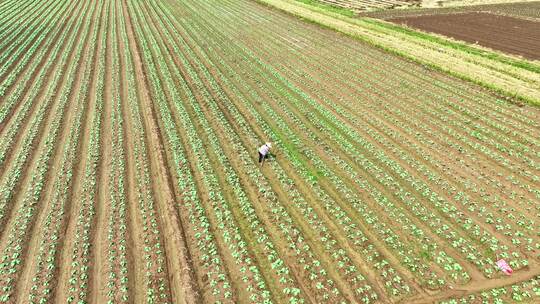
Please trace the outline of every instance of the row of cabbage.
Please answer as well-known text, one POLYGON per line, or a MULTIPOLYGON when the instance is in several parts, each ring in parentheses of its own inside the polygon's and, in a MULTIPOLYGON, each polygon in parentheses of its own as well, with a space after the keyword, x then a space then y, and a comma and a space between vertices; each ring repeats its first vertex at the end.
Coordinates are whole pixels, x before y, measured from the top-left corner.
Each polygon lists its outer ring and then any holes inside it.
MULTIPOLYGON (((338 254, 334 254, 332 258, 338 262, 338 268, 348 268, 351 272, 349 275, 354 273, 355 266, 350 257, 348 257, 346 252, 335 247, 336 240, 333 240, 328 228, 324 226, 324 221, 318 220, 318 216, 311 207, 307 205, 304 199, 305 194, 297 193, 293 200, 295 202, 295 206, 307 220, 312 226, 312 230, 325 232, 321 239, 327 244, 325 248, 327 252, 337 252, 338 254), (350 266, 345 265, 350 264, 350 266)), ((371 286, 361 287, 359 286, 356 290, 363 301, 369 302, 371 297, 376 295, 369 296, 369 291, 366 295, 365 291, 371 290, 371 286)), ((294 181, 288 178, 283 169, 277 167, 275 170, 279 172, 283 182, 283 186, 290 185, 286 187, 289 188, 294 181)), ((321 189, 318 195, 323 199, 327 201, 326 208, 330 209, 335 202, 332 203, 331 198, 321 189)), ((391 268, 381 270, 382 276, 396 275, 395 270, 391 268)), ((407 293, 409 291, 409 287, 404 283, 398 275, 395 278, 396 286, 403 284, 407 293)), ((364 280, 362 275, 350 276, 350 282, 360 282, 364 280)), ((378 267, 383 268, 388 267, 388 262, 381 258, 380 262, 375 263, 378 267)), ((354 229, 358 239, 366 239, 364 237, 359 229, 354 229)), ((211 60, 203 57, 204 58, 198 59, 206 64, 211 64, 211 60)), ((186 47, 186 50, 190 50, 197 47, 196 43, 186 47)), ((217 92, 221 91, 220 87, 216 84, 214 87, 217 92)), ((366 245, 366 249, 373 251, 373 246, 366 245)), ((400 294, 399 288, 392 292, 396 295, 400 294)), ((203 33, 210 32, 207 30, 194 31, 194 32, 203 33)), ((248 145, 253 145, 256 139, 254 137, 248 145)), ((208 81, 211 82, 214 76, 208 75, 208 81)), ((394 287, 392 281, 387 287, 390 289, 394 287)), ((377 258, 381 255, 375 252, 373 256, 377 258)), ((276 137, 276 134, 268 134, 265 136, 271 136, 276 137)), ((196 60, 194 66, 200 66, 196 60)), ((228 128, 222 127, 217 129, 225 130, 228 128)), ((220 112, 216 110, 215 115, 219 115, 220 112)), ((235 136, 230 136, 231 141, 235 136)), ((224 77, 222 81, 227 81, 224 77)), ((239 119, 237 114, 235 118, 239 119)), ((205 37, 206 39, 210 39, 209 37, 205 37)), ((339 211, 339 207, 335 210, 339 211)), ((216 39, 213 36, 212 39, 216 39)), ((303 171, 306 172, 305 168, 303 171)), ((180 65, 185 66, 185 64, 180 65)))
MULTIPOLYGON (((66 78, 59 90, 60 97, 57 101, 49 118, 48 132, 42 142, 37 149, 38 153, 30 171, 27 184, 26 182, 20 190, 20 202, 15 206, 5 206, 9 208, 14 208, 10 225, 3 225, 3 237, 6 241, 1 249, 0 268, 2 287, 1 301, 8 302, 13 295, 17 279, 20 275, 22 264, 27 262, 26 252, 29 238, 37 218, 37 212, 41 205, 44 186, 56 147, 61 143, 60 136, 62 124, 71 124, 68 129, 75 129, 63 144, 63 157, 68 161, 63 169, 66 175, 60 175, 52 194, 60 197, 58 204, 54 206, 51 212, 57 211, 63 207, 62 200, 66 198, 61 185, 71 182, 72 161, 74 156, 74 148, 77 144, 80 127, 80 121, 84 106, 80 98, 78 104, 70 98, 75 81, 77 66, 83 56, 85 44, 78 43, 73 51, 75 55, 71 65, 67 66, 67 71, 58 71, 58 76, 65 72, 66 78), (71 119, 66 119, 71 115, 65 115, 65 110, 69 106, 72 110, 71 119)), ((15 152, 16 158, 22 160, 14 162, 7 173, 8 183, 2 183, 2 186, 11 186, 8 191, 13 193, 15 185, 19 182, 20 172, 31 151, 31 145, 37 131, 24 134, 30 140, 24 141, 19 150, 15 152)), ((84 18, 80 18, 75 26, 79 27, 86 22, 90 24, 96 6, 89 6, 84 18)), ((38 255, 43 259, 45 254, 54 254, 54 249, 46 250, 47 245, 42 243, 42 249, 38 249, 38 255)), ((80 38, 84 40, 91 28, 87 26, 82 29, 80 38)), ((7 194, 4 205, 15 203, 10 199, 12 195, 7 194)), ((51 91, 43 102, 47 103, 55 96, 51 91)), ((60 241, 51 235, 50 246, 60 241)), ((46 297, 51 287, 45 285, 43 291, 46 297)), ((30 301, 38 301, 31 293, 30 301)), ((49 223, 52 219, 45 217, 45 224, 49 223)), ((85 93, 83 89, 79 95, 82 99, 85 93)), ((74 41, 73 39, 68 42, 70 46, 74 41)), ((35 291, 39 286, 31 287, 35 291)), ((40 272, 39 265, 37 271, 40 272)))
MULTIPOLYGON (((185 3, 190 9, 189 13, 201 20, 216 18, 225 21, 218 27, 210 23, 182 23, 182 31, 195 36, 187 38, 186 53, 207 41, 220 41, 220 52, 212 56, 213 48, 195 52, 192 65, 198 68, 203 64, 211 67, 210 72, 200 71, 207 79, 200 84, 213 87, 218 97, 223 98, 223 85, 231 90, 230 95, 236 97, 246 95, 247 100, 265 100, 260 106, 244 109, 258 125, 265 125, 258 117, 271 121, 271 132, 259 133, 243 145, 250 148, 263 138, 273 138, 283 149, 293 171, 299 172, 297 178, 311 181, 309 193, 301 193, 293 199, 294 205, 316 231, 326 231, 324 224, 333 221, 325 212, 320 213, 303 202, 304 197, 317 198, 309 203, 324 202, 318 207, 335 216, 340 228, 352 219, 365 218, 362 229, 350 230, 349 226, 342 230, 365 239, 366 227, 375 226, 389 248, 396 251, 401 263, 424 284, 432 288, 449 283, 466 283, 469 279, 468 272, 476 270, 457 262, 456 258, 465 258, 488 278, 494 274, 496 258, 507 258, 515 269, 528 265, 527 255, 532 255, 537 246, 532 228, 534 224, 523 210, 506 206, 502 198, 486 207, 475 200, 484 195, 474 193, 472 198, 460 189, 462 185, 440 174, 441 161, 425 153, 433 141, 427 135, 433 136, 432 127, 449 136, 443 139, 459 149, 464 147, 490 161, 499 162, 510 172, 520 173, 519 168, 502 159, 520 156, 526 166, 535 166, 536 155, 525 144, 535 143, 530 131, 517 140, 508 140, 496 132, 507 130, 506 126, 485 121, 470 128, 450 120, 455 117, 460 118, 463 113, 473 116, 468 107, 458 105, 448 108, 447 91, 454 93, 458 88, 442 81, 434 92, 419 88, 428 98, 439 99, 444 106, 434 108, 419 103, 419 110, 442 121, 440 125, 422 125, 423 121, 412 121, 405 116, 413 113, 411 109, 399 105, 392 110, 387 106, 372 117, 360 114, 362 107, 376 109, 368 103, 379 98, 393 99, 392 93, 384 93, 381 85, 388 76, 380 71, 393 63, 387 58, 383 58, 382 68, 376 64, 381 58, 363 58, 375 63, 367 66, 369 76, 354 72, 344 81, 350 88, 347 93, 365 96, 367 101, 353 106, 330 99, 320 89, 329 78, 310 75, 309 70, 322 73, 313 59, 319 56, 299 50, 287 53, 306 68, 300 72, 288 62, 276 67, 264 62, 284 47, 270 38, 264 45, 230 46, 232 42, 226 39, 243 20, 246 26, 255 18, 265 19, 252 11, 245 15, 245 7, 234 1, 229 1, 226 14, 221 14, 209 6, 185 3), (417 140, 409 143, 418 157, 395 143, 400 141, 399 135, 387 126, 388 121, 402 127, 400 131, 417 140), (327 189, 348 197, 349 205, 340 206, 326 193, 327 189), (407 234, 406 241, 400 241, 403 234, 385 226, 385 222, 399 223, 407 234), (356 193, 356 189, 364 189, 372 195, 366 198, 377 203, 369 206, 360 203, 367 197, 356 193), (225 63, 222 58, 243 56, 242 66, 225 63), (249 75, 269 75, 265 84, 249 75), (377 220, 377 211, 385 211, 384 220, 377 220), (252 73, 239 75, 236 69, 248 70, 252 73), (321 150, 310 150, 309 145, 322 146, 321 150), (334 168, 341 168, 340 178, 335 176, 334 168), (401 205, 391 203, 397 198, 401 205), (524 252, 511 249, 516 246, 524 252), (373 177, 364 181, 362 176, 373 177), (218 76, 220 68, 224 76, 218 76)), ((379 271, 386 278, 389 272, 394 275, 396 284, 387 284, 388 292, 395 295, 407 294, 410 289, 393 267, 399 267, 382 257, 375 265, 391 268, 379 271)), ((535 190, 530 187, 530 182, 535 180, 534 174, 525 172, 520 179, 522 192, 529 193, 528 206, 535 197, 535 190)), ((527 123, 502 107, 496 112, 512 116, 511 124, 527 123)), ((324 58, 342 71, 347 69, 343 62, 324 58)), ((405 75, 407 82, 427 81, 410 73, 405 75)), ((333 69, 324 69, 324 74, 342 81, 333 69)), ((241 119, 232 112, 229 118, 233 128, 241 119)), ((328 233, 323 239, 339 244, 328 233)), ((226 98, 216 104, 230 104, 232 100, 226 98)), ((234 143, 234 136, 227 137, 222 131, 222 136, 234 143)), ((496 189, 496 180, 486 183, 496 189)), ((215 130, 229 130, 226 126, 219 126, 215 130)), ((288 185, 283 170, 283 185, 288 185)), ((233 111, 229 106, 220 111, 233 111)), ((253 35, 265 35, 264 30, 253 35)), ((203 101, 211 99, 204 94, 203 101)), ((334 96, 339 101, 339 91, 334 96)), ((177 65, 186 66, 181 60, 177 65)), ((356 62, 352 68, 360 68, 356 62)), ((217 109, 212 115, 220 115, 217 109)))
POLYGON ((2 41, 4 70, 10 72, 1 82, 7 96, 2 104, 2 131, 0 167, 5 168, 1 181, 0 219, 5 240, 2 247, 1 274, 2 288, 0 298, 3 302, 12 301, 20 279, 23 265, 29 269, 28 302, 35 303, 49 302, 60 286, 65 283, 67 288, 67 303, 89 301, 91 275, 102 275, 95 270, 95 257, 100 255, 93 246, 98 234, 95 229, 99 179, 105 176, 109 183, 100 189, 109 203, 105 208, 106 220, 105 234, 108 244, 104 251, 106 283, 105 298, 114 302, 129 302, 133 291, 128 278, 133 276, 128 264, 128 226, 135 216, 141 225, 141 233, 136 236, 137 254, 144 274, 145 295, 148 302, 168 301, 170 295, 162 236, 151 187, 148 159, 131 54, 119 50, 130 45, 122 2, 118 1, 77 2, 67 1, 19 2, 1 3, 7 6, 3 26, 11 26, 2 41), (130 132, 134 137, 132 173, 134 179, 133 200, 128 200, 127 188, 126 145, 124 132, 130 132), (70 219, 67 215, 70 209, 75 209, 73 241, 66 241, 62 236, 70 219), (84 163, 79 192, 74 191, 74 170, 80 160, 84 163), (111 124, 110 148, 103 149, 104 120, 111 124), (36 238, 35 256, 27 256, 28 241, 32 237, 36 238), (70 251, 65 269, 59 267, 59 257, 63 250, 70 251), (103 167, 107 172, 100 171, 104 151, 110 154, 111 162, 103 167), (85 120, 89 129, 87 143, 81 142, 85 120), (68 271, 66 282, 58 282, 59 271, 68 271), (123 107, 128 108, 130 124, 125 121, 123 107), (109 107, 110 117, 104 117, 104 107, 109 107), (133 202, 134 214, 129 214, 129 202, 133 202), (85 153, 79 154, 79 147, 86 147, 85 153), (106 58, 110 58, 111 65, 107 67, 106 58), (14 78, 19 80, 11 88, 14 78), (52 166, 58 167, 50 174, 52 166), (18 78, 21 71, 25 71, 24 75, 18 78), (46 194, 46 186, 52 191, 46 194))
POLYGON ((498 304, 509 303, 536 303, 540 297, 540 277, 536 276, 531 279, 527 280, 507 286, 489 289, 468 295, 456 298, 444 300, 439 302, 441 304, 457 304, 480 303, 494 303, 498 304))
MULTIPOLYGON (((533 227, 533 221, 528 217, 527 217, 525 212, 515 212, 514 215, 508 215, 508 211, 515 211, 508 207, 504 208, 504 203, 499 201, 499 204, 495 203, 495 207, 503 206, 500 210, 495 210, 497 211, 506 217, 516 225, 512 227, 508 224, 502 225, 503 221, 500 217, 496 220, 489 220, 489 218, 493 218, 493 213, 490 213, 490 210, 474 202, 470 202, 470 198, 465 195, 466 201, 461 202, 465 207, 461 207, 466 213, 475 212, 471 218, 459 219, 454 219, 465 229, 471 231, 472 236, 480 239, 480 243, 488 245, 489 243, 490 250, 493 249, 498 255, 498 257, 513 259, 512 263, 514 267, 526 266, 528 263, 526 259, 520 258, 519 252, 516 251, 507 253, 508 248, 517 245, 521 246, 527 251, 533 251, 538 245, 533 242, 534 233, 531 228, 533 227), (486 222, 491 222, 492 226, 498 231, 503 231, 506 236, 510 239, 511 237, 512 245, 508 242, 503 242, 502 246, 497 239, 484 231, 482 232, 483 223, 476 224, 474 215, 480 217, 478 218, 486 217, 486 213, 488 218, 486 222)), ((421 173, 420 177, 426 175, 429 177, 427 181, 433 184, 427 185, 439 191, 440 184, 445 183, 444 179, 440 177, 434 172, 430 170, 414 159, 408 156, 406 151, 399 150, 399 147, 394 147, 391 142, 382 142, 385 138, 367 128, 364 127, 360 123, 359 128, 363 128, 363 131, 370 135, 375 141, 381 142, 381 148, 386 150, 393 151, 399 159, 403 159, 405 161, 415 169, 416 166, 421 173)), ((367 79, 365 76, 354 85, 358 86, 362 86, 368 89, 375 89, 379 90, 381 89, 370 85, 366 87, 365 83, 368 81, 374 82, 374 86, 378 84, 372 80, 369 80, 369 78, 375 78, 375 80, 381 80, 382 84, 388 76, 371 67, 378 67, 375 61, 373 65, 368 64, 364 66, 358 66, 358 68, 373 70, 379 73, 371 73, 367 79), (378 75, 384 75, 384 78, 377 79, 378 75)), ((450 184, 451 189, 448 190, 447 198, 451 204, 446 204, 441 206, 441 210, 450 216, 452 216, 452 212, 457 211, 456 206, 459 207, 459 197, 465 194, 462 192, 457 192, 458 190, 450 184), (454 193, 457 193, 456 198, 454 198, 454 193), (452 201, 457 200, 455 203, 452 201)), ((304 61, 308 71, 310 70, 309 63, 313 58, 317 58, 317 54, 305 54, 305 46, 302 50, 303 54, 299 55, 295 60, 300 60, 304 61), (309 58, 309 60, 302 60, 302 58, 309 58)), ((487 275, 491 275, 493 272, 493 259, 486 259, 484 263, 488 266, 483 268, 487 275)), ((396 121, 394 117, 391 121, 396 123, 396 126, 400 126, 404 123, 408 123, 409 119, 402 117, 400 121, 396 121)), ((387 127, 385 128, 381 128, 383 132, 385 132, 387 136, 397 136, 387 127)), ((270 54, 278 49, 275 48, 263 55, 258 55, 262 58, 271 58, 270 54)), ((360 108, 370 106, 367 102, 365 104, 361 102, 357 108, 358 113, 361 113, 360 108)), ((340 115, 352 117, 349 114, 338 108, 337 110, 340 115)), ((423 158, 429 157, 425 151, 416 158, 420 160, 423 158)), ((309 81, 304 82, 303 85, 308 86, 314 82, 313 78, 309 78, 309 81)), ((424 197, 425 186, 416 190, 424 197)), ((443 96, 431 94, 431 96, 436 97, 442 102, 444 101, 443 96)), ((357 90, 362 94, 369 94, 369 90, 363 91, 357 90)), ((340 70, 344 71, 343 65, 336 64, 340 70)), ((392 95, 392 93, 386 93, 381 91, 376 92, 380 94, 392 95)), ((514 172, 519 172, 519 168, 510 168, 514 172)), ((382 117, 385 119, 391 118, 393 117, 387 115, 382 117)), ((428 109, 424 105, 424 108, 428 114, 431 109, 428 109)), ((433 140, 426 139, 423 143, 428 143, 433 140)), ((403 170, 396 172, 400 175, 404 174, 403 170)), ((385 126, 378 122, 378 124, 374 124, 374 126, 385 126)), ((413 132, 414 128, 406 130, 410 133, 413 132)), ((469 139, 457 137, 466 142, 469 139)), ((366 97, 376 100, 374 96, 368 96, 366 97)), ((529 204, 533 201, 534 197, 529 199, 529 204)), ((362 116, 362 119, 370 119, 366 116, 362 116)), ((272 40, 270 40, 265 46, 271 44, 272 40)), ((313 88, 312 90, 317 93, 317 88, 313 88)), ((443 113, 449 112, 447 110, 442 109, 443 113)), ((433 195, 428 199, 436 199, 433 195)), ((367 74, 363 71, 357 74, 367 74)), ((336 106, 330 104, 330 106, 336 109, 336 106)), ((524 144, 519 146, 524 150, 524 144)), ((325 58, 325 60, 333 60, 330 58, 325 58)), ((323 71, 330 71, 333 69, 327 69, 323 71)), ((415 113, 411 110, 409 115, 415 113)), ((313 69, 317 68, 313 63, 313 69)), ((318 69, 316 73, 321 73, 318 69)), ((328 77, 324 79, 328 82, 328 77)), ((348 118, 352 120, 358 118, 348 118)), ((531 184, 526 184, 530 188, 531 184)), ((439 204, 435 200, 434 204, 439 204)), ((423 130, 427 129, 424 125, 423 130)), ((320 83, 322 87, 325 84, 320 83)), ((448 187, 447 184, 442 187, 448 187)), ((473 259, 474 255, 469 257, 473 259)), ((319 48, 316 52, 320 52, 319 48)), ((333 61, 331 64, 335 66, 333 61)), ((324 100, 324 96, 320 98, 324 100)), ((447 122, 447 120, 443 120, 443 122, 447 122)), ((355 122, 357 126, 359 122, 355 122)), ((420 125, 419 129, 423 129, 420 125)), ((434 163, 438 165, 440 168, 440 164, 434 163)), ((498 234, 494 236, 500 237, 498 234)), ((525 135, 525 140, 528 140, 525 135)), ((281 47, 285 47, 282 44, 281 47)), ((446 100, 445 103, 449 103, 446 100)), ((392 106, 396 108, 396 105, 392 106)), ((414 133, 418 134, 420 133, 416 132, 414 133)), ((433 135, 433 133, 427 133, 433 135)), ((415 187, 414 184, 411 186, 415 187)), ((491 206, 492 204, 486 205, 491 206)), ((305 73, 303 76, 305 78, 305 73)), ((389 99, 393 97, 389 97, 389 99)))

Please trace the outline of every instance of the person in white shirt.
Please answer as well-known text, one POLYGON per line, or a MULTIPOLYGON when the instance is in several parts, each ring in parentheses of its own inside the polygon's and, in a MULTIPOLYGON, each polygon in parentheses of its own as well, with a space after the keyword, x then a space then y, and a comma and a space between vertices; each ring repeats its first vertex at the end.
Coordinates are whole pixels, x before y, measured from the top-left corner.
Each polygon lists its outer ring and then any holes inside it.
POLYGON ((271 148, 272 148, 272 144, 269 142, 267 142, 259 148, 258 153, 259 151, 259 161, 261 168, 264 163, 265 159, 268 157, 268 154, 271 148))

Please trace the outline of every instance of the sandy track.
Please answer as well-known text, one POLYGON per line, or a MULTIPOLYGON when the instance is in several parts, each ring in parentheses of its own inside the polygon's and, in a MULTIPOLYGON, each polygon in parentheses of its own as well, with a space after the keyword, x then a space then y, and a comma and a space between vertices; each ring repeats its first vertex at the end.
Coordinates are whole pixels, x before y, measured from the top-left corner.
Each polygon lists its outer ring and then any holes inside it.
POLYGON ((488 4, 457 7, 433 8, 425 8, 402 10, 387 10, 361 13, 358 15, 385 19, 390 18, 419 16, 422 15, 444 14, 474 12, 482 12, 521 18, 527 20, 540 21, 540 1, 532 1, 510 3, 488 4))

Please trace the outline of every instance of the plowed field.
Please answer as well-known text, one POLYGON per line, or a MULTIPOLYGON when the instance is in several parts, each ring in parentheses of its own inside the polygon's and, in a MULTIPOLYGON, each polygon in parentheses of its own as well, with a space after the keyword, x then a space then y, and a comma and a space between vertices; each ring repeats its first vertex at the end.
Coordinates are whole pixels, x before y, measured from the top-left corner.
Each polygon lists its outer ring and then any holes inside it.
POLYGON ((418 8, 403 10, 381 10, 370 12, 363 12, 358 15, 362 16, 385 19, 403 17, 410 17, 424 15, 433 15, 459 13, 466 13, 477 12, 490 13, 499 15, 503 15, 535 21, 540 21, 540 1, 529 1, 527 2, 505 3, 454 7, 432 8, 418 8))
POLYGON ((540 22, 526 20, 505 16, 479 12, 471 12, 469 13, 435 15, 426 15, 411 17, 392 18, 387 20, 396 23, 403 24, 426 31, 440 34, 471 43, 476 43, 494 49, 518 55, 531 59, 540 59, 540 22))
POLYGON ((540 110, 496 95, 481 88, 405 60, 368 45, 247 0, 80 0, 5 0, 0 2, 0 303, 428 303, 464 297, 468 301, 526 298, 539 294, 540 254, 540 110), (257 148, 266 141, 273 141, 272 156, 262 168, 257 162, 257 148), (503 258, 515 269, 511 276, 504 275, 494 263, 503 258))

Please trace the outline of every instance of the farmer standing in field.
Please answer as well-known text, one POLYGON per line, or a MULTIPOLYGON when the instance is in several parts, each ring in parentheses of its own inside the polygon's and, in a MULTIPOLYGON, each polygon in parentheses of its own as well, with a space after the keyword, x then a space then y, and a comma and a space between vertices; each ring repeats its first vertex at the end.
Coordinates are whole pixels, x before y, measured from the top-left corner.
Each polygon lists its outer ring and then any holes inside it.
POLYGON ((258 153, 259 151, 259 161, 261 168, 263 165, 265 160, 268 156, 268 154, 272 146, 271 142, 267 142, 259 148, 258 153))

